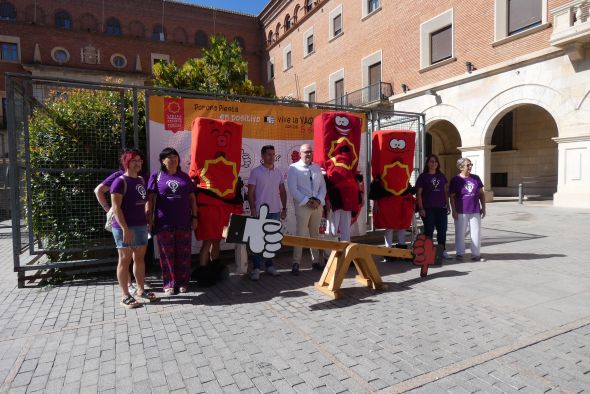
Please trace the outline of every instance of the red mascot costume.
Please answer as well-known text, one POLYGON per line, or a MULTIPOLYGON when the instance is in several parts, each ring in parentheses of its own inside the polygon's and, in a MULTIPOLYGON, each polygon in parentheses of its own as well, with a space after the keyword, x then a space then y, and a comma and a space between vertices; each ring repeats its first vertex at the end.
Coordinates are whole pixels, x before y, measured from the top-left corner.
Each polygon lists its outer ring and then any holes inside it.
POLYGON ((328 199, 333 213, 332 219, 335 233, 340 229, 340 240, 350 240, 350 226, 359 214, 362 204, 361 188, 362 178, 357 172, 359 158, 361 135, 361 118, 346 112, 326 112, 315 117, 313 126, 314 132, 314 152, 313 161, 321 166, 326 171, 326 182, 328 199))
POLYGON ((195 233, 197 240, 203 241, 200 253, 200 266, 197 274, 197 281, 203 285, 211 284, 222 275, 223 266, 218 262, 219 246, 224 226, 228 226, 230 213, 240 214, 243 210, 243 201, 241 181, 238 176, 240 170, 242 141, 242 125, 234 122, 205 118, 196 118, 192 125, 191 160, 189 175, 197 185, 198 224, 195 233))
MULTIPOLYGON (((373 221, 375 228, 381 228, 405 231, 410 227, 415 209, 415 200, 412 194, 412 189, 409 183, 414 166, 415 132, 410 130, 383 130, 374 132, 372 138, 372 151, 371 170, 373 179, 370 190, 369 198, 373 200, 378 208, 373 215, 373 221)), ((388 243, 386 234, 386 244, 391 243, 391 239, 388 243)))

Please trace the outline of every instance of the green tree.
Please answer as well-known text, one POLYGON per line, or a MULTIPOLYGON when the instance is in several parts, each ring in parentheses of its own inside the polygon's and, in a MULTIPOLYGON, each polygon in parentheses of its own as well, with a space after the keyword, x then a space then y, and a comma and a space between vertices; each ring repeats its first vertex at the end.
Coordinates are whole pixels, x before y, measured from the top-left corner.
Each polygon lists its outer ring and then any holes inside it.
POLYGON ((242 50, 237 42, 229 42, 224 36, 211 36, 210 41, 210 48, 204 49, 202 58, 192 58, 186 61, 183 65, 179 66, 174 63, 160 62, 153 67, 153 82, 155 86, 160 87, 173 88, 232 95, 245 95, 264 96, 268 95, 263 86, 255 85, 247 77, 247 63, 242 57, 242 50))
MULTIPOLYGON (((123 94, 119 91, 76 89, 67 90, 50 92, 42 104, 34 109, 29 120, 32 218, 31 224, 35 235, 45 250, 61 250, 73 248, 87 249, 101 244, 110 235, 104 229, 104 213, 95 200, 93 189, 108 173, 99 170, 117 168, 121 148, 122 106, 124 110, 126 146, 133 146, 133 99, 130 92, 123 94)), ((140 98, 138 102, 138 111, 140 143, 145 141, 145 111, 144 100, 140 98)), ((52 260, 63 260, 71 256, 61 253, 49 253, 52 260)))

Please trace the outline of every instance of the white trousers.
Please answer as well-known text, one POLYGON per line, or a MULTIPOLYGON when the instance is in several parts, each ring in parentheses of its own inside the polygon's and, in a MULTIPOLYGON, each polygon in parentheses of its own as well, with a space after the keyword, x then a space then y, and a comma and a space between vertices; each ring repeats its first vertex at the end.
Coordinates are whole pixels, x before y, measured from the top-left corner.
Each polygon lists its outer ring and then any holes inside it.
MULTIPOLYGON (((305 205, 304 206, 300 206, 295 203, 296 229, 296 236, 308 236, 312 238, 319 238, 319 228, 323 212, 322 208, 312 209, 305 205)), ((302 247, 293 247, 293 263, 300 263, 302 255, 302 247)), ((315 249, 310 249, 311 257, 313 262, 320 262, 320 257, 319 250, 315 249)))
POLYGON ((402 230, 386 229, 384 233, 385 246, 389 247, 393 247, 393 234, 395 230, 397 233, 398 240, 398 244, 403 245, 407 244, 406 243, 406 230, 402 230))
POLYGON ((472 214, 458 214, 458 218, 455 222, 455 246, 457 255, 465 255, 465 239, 467 230, 467 226, 469 226, 469 235, 471 242, 471 252, 472 256, 480 256, 481 238, 480 228, 481 224, 481 217, 480 213, 476 213, 472 214))
POLYGON ((351 215, 351 211, 345 211, 340 209, 332 212, 330 226, 330 235, 337 237, 339 232, 340 236, 339 237, 341 241, 350 241, 351 215))

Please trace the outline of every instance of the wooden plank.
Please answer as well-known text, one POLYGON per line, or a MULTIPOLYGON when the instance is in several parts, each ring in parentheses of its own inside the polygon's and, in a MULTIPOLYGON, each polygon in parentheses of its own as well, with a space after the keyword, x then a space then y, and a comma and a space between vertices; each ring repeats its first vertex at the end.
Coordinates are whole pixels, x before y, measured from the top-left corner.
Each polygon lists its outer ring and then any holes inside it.
POLYGON ((348 242, 333 241, 306 237, 290 235, 285 234, 282 240, 282 246, 294 246, 306 248, 317 249, 327 249, 335 251, 341 251, 345 250, 350 243, 348 242))

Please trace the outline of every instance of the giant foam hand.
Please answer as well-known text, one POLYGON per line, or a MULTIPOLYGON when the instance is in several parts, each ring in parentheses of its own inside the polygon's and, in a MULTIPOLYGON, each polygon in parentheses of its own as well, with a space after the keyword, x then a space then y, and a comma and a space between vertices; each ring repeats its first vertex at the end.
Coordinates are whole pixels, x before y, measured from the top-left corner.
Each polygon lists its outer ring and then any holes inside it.
POLYGON ((227 230, 225 240, 229 243, 235 243, 246 244, 249 250, 254 254, 261 254, 265 258, 273 258, 278 250, 281 248, 281 242, 283 238, 281 231, 282 225, 280 221, 266 218, 268 211, 268 205, 264 204, 260 206, 259 217, 255 218, 241 215, 231 215, 229 226, 227 230))

